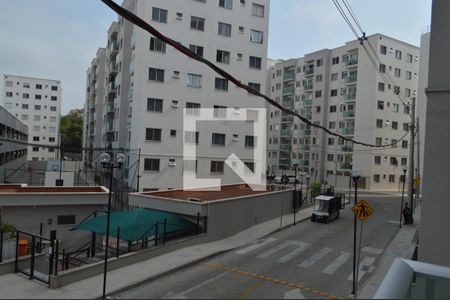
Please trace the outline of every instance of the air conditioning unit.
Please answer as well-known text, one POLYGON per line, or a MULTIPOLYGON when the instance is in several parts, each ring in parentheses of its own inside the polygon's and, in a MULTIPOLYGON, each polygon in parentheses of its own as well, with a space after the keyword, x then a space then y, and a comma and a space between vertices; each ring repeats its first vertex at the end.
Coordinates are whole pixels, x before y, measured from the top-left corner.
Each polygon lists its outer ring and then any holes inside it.
POLYGON ((169 164, 168 162, 169 166, 173 167, 176 166, 176 160, 174 159, 169 159, 169 164))
POLYGON ((173 78, 177 78, 176 79, 180 78, 180 72, 178 71, 174 71, 173 74, 173 78))
POLYGON ((179 108, 179 104, 178 101, 174 101, 176 100, 172 101, 171 107, 174 108, 179 108))
POLYGON ((177 14, 176 12, 176 19, 178 20, 182 20, 183 18, 183 14, 178 12, 177 14))
POLYGON ((233 135, 232 141, 233 140, 234 142, 238 142, 239 140, 238 135, 233 135))

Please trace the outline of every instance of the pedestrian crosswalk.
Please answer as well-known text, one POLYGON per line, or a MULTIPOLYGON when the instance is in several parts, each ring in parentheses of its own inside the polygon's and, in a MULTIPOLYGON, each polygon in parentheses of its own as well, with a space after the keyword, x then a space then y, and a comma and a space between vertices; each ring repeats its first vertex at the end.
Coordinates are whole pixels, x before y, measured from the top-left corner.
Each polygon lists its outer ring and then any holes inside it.
MULTIPOLYGON (((258 259, 270 259, 282 264, 294 261, 301 268, 306 269, 311 267, 320 265, 318 271, 324 274, 332 275, 342 268, 348 263, 352 262, 353 252, 335 250, 329 247, 320 248, 313 252, 311 250, 313 245, 307 242, 295 240, 278 241, 274 236, 269 238, 261 239, 248 246, 235 252, 237 255, 252 254, 258 259), (300 257, 302 261, 298 264, 295 259, 299 260, 300 257), (309 256, 305 257, 304 254, 309 252, 309 256)), ((377 256, 381 255, 384 250, 366 246, 361 249, 361 255, 362 259, 359 266, 359 281, 367 274, 372 272, 375 268, 374 264, 377 256)), ((354 274, 349 274, 347 280, 352 280, 354 274)))

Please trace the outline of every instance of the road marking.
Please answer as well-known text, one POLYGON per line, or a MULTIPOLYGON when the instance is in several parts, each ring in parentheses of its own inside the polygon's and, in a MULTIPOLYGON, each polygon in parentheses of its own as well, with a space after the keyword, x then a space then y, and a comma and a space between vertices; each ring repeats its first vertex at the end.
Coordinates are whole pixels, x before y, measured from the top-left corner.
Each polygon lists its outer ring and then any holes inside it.
MULTIPOLYGON (((266 258, 282 250, 287 247, 291 246, 295 246, 299 249, 296 249, 280 259, 279 262, 286 262, 291 259, 300 252, 304 251, 303 247, 305 247, 307 243, 304 243, 299 241, 287 240, 281 244, 262 253, 257 256, 257 258, 266 258)), ((310 244, 307 245, 310 246, 310 244)))
POLYGON ((260 286, 264 283, 260 281, 255 284, 248 287, 243 291, 236 296, 232 298, 234 299, 248 299, 250 294, 260 286))
POLYGON ((397 220, 388 220, 387 223, 394 224, 398 226, 400 222, 397 220))
POLYGON ((270 237, 270 238, 258 240, 253 244, 247 247, 237 251, 234 253, 241 255, 245 254, 259 248, 271 243, 276 240, 276 238, 270 237))
POLYGON ((311 246, 311 244, 303 242, 298 242, 297 246, 299 247, 277 260, 277 262, 284 263, 285 263, 297 256, 297 255, 301 253, 311 246))
POLYGON ((361 250, 361 251, 372 254, 376 255, 380 255, 383 251, 384 250, 376 248, 368 247, 363 247, 361 250))
POLYGON ((169 292, 164 298, 165 299, 188 299, 185 295, 195 291, 215 281, 216 280, 221 278, 230 273, 227 271, 205 281, 180 293, 169 292))
POLYGON ((284 299, 305 299, 304 295, 303 295, 299 289, 296 289, 288 291, 284 294, 284 299))
POLYGON ((224 266, 216 264, 208 263, 203 263, 202 265, 209 268, 217 269, 235 273, 241 275, 245 273, 248 273, 248 275, 242 275, 244 276, 256 279, 264 280, 278 285, 286 286, 299 289, 315 295, 320 295, 325 298, 334 299, 340 299, 336 296, 331 294, 306 287, 302 284, 298 284, 281 280, 276 279, 266 276, 247 272, 231 271, 237 268, 231 268, 224 266))
POLYGON ((299 267, 306 268, 307 268, 313 265, 328 254, 333 249, 325 247, 320 250, 313 255, 311 256, 300 264, 299 267))
POLYGON ((341 255, 338 257, 321 272, 330 275, 337 271, 341 266, 347 262, 347 260, 351 258, 352 257, 352 253, 344 251, 341 251, 341 255))
MULTIPOLYGON (((375 258, 371 257, 364 257, 364 259, 360 262, 358 274, 358 282, 361 281, 365 274, 373 272, 373 271, 375 268, 373 265, 374 261, 375 263, 375 258)), ((353 280, 353 271, 348 277, 347 279, 351 281, 353 280)))

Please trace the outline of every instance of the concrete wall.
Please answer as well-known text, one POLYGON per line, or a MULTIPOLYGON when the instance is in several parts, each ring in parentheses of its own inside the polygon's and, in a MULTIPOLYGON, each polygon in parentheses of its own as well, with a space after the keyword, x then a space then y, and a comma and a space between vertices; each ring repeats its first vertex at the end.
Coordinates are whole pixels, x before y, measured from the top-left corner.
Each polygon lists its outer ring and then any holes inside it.
POLYGON ((423 206, 421 212, 421 222, 419 234, 420 241, 419 254, 419 260, 429 263, 441 265, 450 266, 450 223, 448 215, 450 208, 449 194, 448 187, 450 174, 448 149, 450 148, 450 136, 448 132, 450 121, 450 55, 450 1, 442 0, 434 0, 432 8, 432 19, 430 47, 429 79, 427 93, 426 137, 424 169, 423 200, 423 206))
MULTIPOLYGON (((58 172, 52 172, 48 171, 46 172, 45 173, 45 186, 56 186, 56 182, 60 177, 60 173, 58 172)), ((64 186, 74 186, 75 173, 73 172, 62 172, 61 174, 61 178, 64 182, 63 181, 64 186)))

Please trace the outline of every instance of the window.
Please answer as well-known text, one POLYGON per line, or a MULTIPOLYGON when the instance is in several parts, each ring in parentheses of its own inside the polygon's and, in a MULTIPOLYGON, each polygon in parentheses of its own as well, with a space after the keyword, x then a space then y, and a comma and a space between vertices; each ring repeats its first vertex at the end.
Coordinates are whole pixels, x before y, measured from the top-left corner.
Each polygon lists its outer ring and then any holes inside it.
POLYGON ((228 81, 227 79, 219 78, 215 78, 215 89, 217 90, 224 91, 228 91, 228 81))
POLYGON ((29 94, 27 93, 23 93, 22 97, 23 95, 23 99, 29 99, 29 94))
POLYGON ((243 26, 240 26, 238 27, 239 33, 243 34, 245 30, 243 26))
POLYGON ((381 119, 377 119, 376 122, 376 127, 379 128, 383 128, 383 120, 381 119))
POLYGON ((392 123, 392 129, 394 130, 398 130, 398 122, 394 121, 392 123))
POLYGON ((404 131, 408 131, 409 129, 409 124, 407 123, 403 123, 403 129, 404 131))
POLYGON ((373 179, 375 183, 379 183, 380 181, 380 175, 377 174, 373 176, 373 179))
POLYGON ((154 7, 152 9, 152 20, 157 22, 166 23, 167 23, 167 16, 168 12, 167 10, 154 7))
POLYGON ((40 137, 36 136, 34 136, 33 139, 34 142, 39 142, 40 141, 40 137))
POLYGON ((162 41, 157 38, 153 37, 151 37, 150 40, 150 51, 152 51, 164 53, 166 52, 166 43, 162 41))
POLYGON ((151 128, 146 128, 146 141, 161 142, 161 129, 151 128))
POLYGON ((153 68, 149 68, 149 80, 154 81, 160 82, 164 82, 164 75, 165 71, 162 69, 153 68))
POLYGON ((245 147, 247 148, 251 148, 255 147, 256 137, 254 136, 245 136, 245 147))
POLYGON ((230 52, 221 50, 217 50, 216 61, 222 63, 229 64, 230 62, 230 52))
POLYGON ((413 61, 413 55, 408 53, 406 56, 407 57, 407 61, 408 63, 412 63, 413 61))
POLYGON ((389 175, 389 182, 391 183, 395 183, 395 175, 389 175))
POLYGON ((53 123, 57 122, 57 118, 55 116, 51 116, 50 118, 50 122, 54 122, 53 123))
POLYGON ((12 87, 13 86, 13 82, 11 81, 6 81, 5 85, 8 87, 12 87))
POLYGON ((382 73, 386 73, 386 66, 387 65, 381 64, 379 66, 379 71, 382 73))
POLYGON ((57 140, 53 137, 49 137, 49 142, 54 142, 57 140))
MULTIPOLYGON (((255 166, 254 162, 244 162, 244 165, 249 169, 251 173, 254 173, 255 166)), ((245 170, 245 171, 249 172, 246 170, 245 170)))
POLYGON ((24 114, 22 114, 21 117, 22 120, 27 121, 28 119, 28 115, 24 114))
POLYGON ((210 170, 211 173, 223 173, 224 171, 224 162, 222 161, 211 161, 211 165, 210 170))
POLYGON ((57 101, 57 96, 51 96, 51 101, 57 101))
POLYGON ((27 104, 22 104, 22 109, 28 109, 29 107, 29 105, 27 104))
POLYGON ((261 69, 262 61, 262 59, 260 57, 250 56, 249 61, 249 66, 250 68, 261 69))
POLYGON ((314 109, 315 114, 316 113, 320 113, 321 111, 321 106, 315 106, 314 109))
POLYGON ((33 131, 36 132, 40 132, 40 126, 33 126, 33 131))
POLYGON ((374 159, 374 164, 379 165, 381 164, 381 156, 375 156, 374 159))
POLYGON ((401 164, 402 166, 406 166, 407 164, 407 158, 401 158, 401 164))
POLYGON ((30 88, 30 84, 28 83, 23 83, 23 88, 30 88))
POLYGON ((197 103, 187 102, 186 105, 186 114, 191 115, 199 115, 200 113, 199 109, 200 111, 201 104, 197 103))
POLYGON ((61 215, 57 217, 57 224, 60 225, 69 225, 76 224, 76 216, 74 215, 61 215))
POLYGON ((402 141, 402 147, 403 149, 407 149, 408 147, 408 141, 404 141, 406 140, 402 141))
POLYGON ((205 19, 203 18, 192 16, 191 15, 191 19, 190 28, 195 30, 204 31, 205 23, 205 19))
POLYGON ((203 57, 204 51, 204 47, 196 45, 192 45, 192 43, 189 47, 191 51, 202 57, 203 57))
POLYGON ((37 95, 36 93, 35 98, 37 100, 41 100, 42 98, 42 96, 41 95, 37 95))
POLYGON ((331 89, 331 97, 335 97, 339 94, 338 93, 337 89, 333 89, 332 91, 331 89))
POLYGON ((230 24, 219 22, 218 25, 218 34, 224 36, 230 37, 231 35, 232 25, 230 24))
POLYGON ((327 154, 327 161, 331 161, 329 162, 334 161, 334 155, 332 154, 327 154))
POLYGON ((147 101, 147 111, 158 112, 163 112, 163 100, 161 99, 152 98, 148 98, 147 101))
POLYGON ((330 113, 335 113, 337 110, 337 106, 336 105, 332 105, 331 107, 330 105, 330 113))
POLYGON ((380 53, 384 55, 388 54, 387 53, 387 47, 383 45, 381 45, 380 48, 380 53))
POLYGON ((53 91, 58 91, 58 86, 52 86, 51 89, 53 91))
POLYGON ((160 168, 160 159, 151 159, 148 158, 144 159, 144 171, 148 171, 159 172, 160 168))
POLYGON ((396 50, 395 53, 395 58, 399 60, 401 60, 402 56, 402 52, 400 50, 396 50))
POLYGON ((406 76, 406 80, 411 80, 412 78, 412 72, 408 71, 405 72, 406 76))
POLYGON ((197 130, 196 132, 192 131, 185 131, 185 143, 195 144, 199 144, 199 133, 197 130))
POLYGON ((11 92, 6 92, 6 97, 10 97, 8 98, 13 97, 13 93, 11 92))
POLYGON ((375 140, 376 140, 376 144, 377 146, 381 146, 382 144, 382 138, 377 137, 375 140))
POLYGON ((401 70, 399 68, 395 68, 394 75, 396 77, 401 77, 401 70))
POLYGON ((213 133, 212 136, 212 145, 219 146, 225 146, 225 141, 226 135, 224 134, 217 133, 213 133))
POLYGON ((316 76, 316 82, 322 82, 323 78, 323 75, 321 74, 317 75, 316 76))
POLYGON ((250 40, 251 42, 258 43, 262 44, 263 42, 263 32, 255 30, 252 29, 251 31, 250 40))
POLYGON ((399 104, 395 103, 393 105, 393 111, 394 113, 398 113, 399 111, 399 104))
POLYGON ((390 165, 398 165, 398 162, 396 157, 390 157, 390 165))
POLYGON ((328 138, 328 145, 334 145, 335 143, 335 139, 333 138, 328 138))
POLYGON ((50 111, 54 112, 57 111, 57 107, 55 106, 51 106, 50 109, 50 111))
POLYGON ((34 115, 34 121, 41 121, 41 116, 39 115, 34 115))
POLYGON ((188 73, 187 84, 187 86, 192 87, 201 88, 202 86, 202 75, 192 74, 188 73))
POLYGON ((40 148, 38 147, 33 147, 32 150, 34 152, 39 152, 40 148))
POLYGON ((265 7, 263 5, 255 4, 257 3, 252 3, 252 15, 260 17, 264 17, 265 13, 265 7))
POLYGON ((214 105, 213 109, 214 113, 213 114, 215 118, 226 118, 226 114, 227 108, 226 106, 222 106, 214 105))
POLYGON ((320 59, 316 60, 316 66, 319 67, 323 65, 323 59, 320 59))
POLYGON ((177 131, 175 130, 170 130, 170 136, 172 137, 176 137, 176 135, 177 131))
POLYGON ((41 110, 41 105, 35 105, 34 108, 36 110, 41 110))
POLYGON ((257 90, 255 91, 260 92, 260 87, 262 86, 258 83, 249 82, 248 85, 248 86, 254 90, 257 90))
POLYGON ((330 129, 335 129, 336 127, 336 122, 332 121, 330 121, 328 127, 330 129))
POLYGON ((379 82, 378 85, 378 91, 383 91, 384 93, 385 89, 385 83, 379 82))
POLYGON ((332 73, 331 76, 331 81, 335 81, 338 80, 338 73, 332 73))
POLYGON ((332 65, 340 64, 339 63, 339 57, 333 57, 332 60, 332 65))
POLYGON ((56 133, 56 127, 49 127, 49 133, 56 133))
POLYGON ((219 0, 219 7, 224 7, 222 8, 230 9, 231 11, 232 7, 232 0, 219 0))
POLYGON ((411 90, 409 88, 405 88, 405 97, 411 97, 411 90))
POLYGON ((384 110, 384 101, 377 101, 377 108, 380 110, 384 110))
POLYGON ((243 54, 241 53, 237 53, 237 60, 243 60, 243 54))
POLYGON ((320 90, 316 91, 315 92, 315 97, 318 98, 322 97, 322 91, 320 90))

